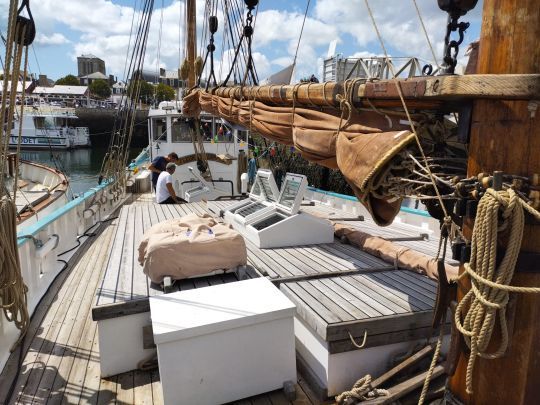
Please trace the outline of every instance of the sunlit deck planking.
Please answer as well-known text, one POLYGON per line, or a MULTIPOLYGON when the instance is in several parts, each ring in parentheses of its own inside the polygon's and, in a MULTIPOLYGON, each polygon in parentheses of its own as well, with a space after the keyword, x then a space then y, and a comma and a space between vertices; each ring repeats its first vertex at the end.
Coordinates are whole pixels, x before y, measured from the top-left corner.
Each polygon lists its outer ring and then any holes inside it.
MULTIPOLYGON (((69 266, 56 280, 34 314, 22 351, 22 367, 17 376, 18 350, 12 354, 0 377, 0 403, 7 403, 6 397, 13 378, 18 377, 10 404, 60 404, 64 403, 105 404, 113 403, 124 404, 162 404, 161 389, 158 372, 133 371, 105 379, 100 378, 99 351, 97 324, 91 319, 91 308, 94 302, 96 290, 108 260, 114 238, 119 228, 119 218, 104 227, 91 243, 87 243, 69 262, 69 266)), ((241 401, 245 404, 269 404, 280 405, 289 403, 279 391, 241 401)), ((309 403, 302 391, 298 390, 298 404, 309 403)))

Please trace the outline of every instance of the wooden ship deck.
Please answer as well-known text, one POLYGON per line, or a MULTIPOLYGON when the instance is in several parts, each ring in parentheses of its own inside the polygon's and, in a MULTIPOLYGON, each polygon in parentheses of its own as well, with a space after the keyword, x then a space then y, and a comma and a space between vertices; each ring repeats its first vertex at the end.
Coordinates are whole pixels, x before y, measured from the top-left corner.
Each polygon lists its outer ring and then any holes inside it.
MULTIPOLYGON (((191 213, 211 213, 203 202, 180 205, 159 205, 152 202, 150 195, 141 195, 127 202, 119 210, 116 219, 102 226, 95 236, 69 260, 67 269, 56 280, 35 313, 21 352, 13 352, 0 378, 0 401, 7 392, 16 374, 17 380, 11 403, 114 403, 129 404, 162 403, 159 371, 134 371, 107 378, 100 378, 100 357, 97 321, 149 311, 148 297, 163 293, 159 287, 149 282, 137 260, 137 248, 144 231, 157 222, 191 213), (21 368, 16 368, 21 355, 21 368)), ((354 350, 347 334, 358 336, 369 330, 367 347, 426 337, 429 332, 437 284, 424 276, 400 269, 354 247, 335 240, 330 244, 261 250, 248 242, 248 277, 266 276, 297 305, 297 316, 314 329, 322 339, 328 341, 331 354, 354 350)), ((421 244, 422 250, 435 254, 437 241, 423 239, 417 230, 407 230, 406 225, 386 230, 386 238, 397 237, 400 243, 421 244)), ((175 289, 183 290, 236 281, 238 277, 233 273, 184 280, 175 284, 175 289)), ((344 212, 317 204, 302 208, 342 220, 355 226, 370 225, 344 212)), ((282 404, 288 402, 280 390, 240 402, 246 404, 282 404)), ((310 403, 303 389, 297 389, 297 404, 310 403)))

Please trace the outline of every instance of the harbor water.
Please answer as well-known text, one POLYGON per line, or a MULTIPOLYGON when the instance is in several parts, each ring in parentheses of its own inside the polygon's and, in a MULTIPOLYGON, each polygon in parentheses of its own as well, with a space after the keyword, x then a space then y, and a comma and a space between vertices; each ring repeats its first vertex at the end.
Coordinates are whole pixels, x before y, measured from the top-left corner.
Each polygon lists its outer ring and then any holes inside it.
MULTIPOLYGON (((21 159, 27 160, 47 165, 62 171, 69 178, 71 191, 76 196, 97 185, 100 170, 107 151, 106 147, 93 147, 84 149, 57 151, 51 151, 47 150, 39 151, 21 151, 21 159)), ((140 153, 141 149, 133 148, 130 151, 129 159, 134 158, 140 153)))

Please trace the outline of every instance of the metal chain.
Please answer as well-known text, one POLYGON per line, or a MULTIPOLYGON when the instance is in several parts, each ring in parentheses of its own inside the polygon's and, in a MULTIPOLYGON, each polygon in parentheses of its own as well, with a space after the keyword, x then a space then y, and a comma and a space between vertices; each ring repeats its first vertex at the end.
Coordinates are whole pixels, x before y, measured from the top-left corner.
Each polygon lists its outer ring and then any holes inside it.
POLYGON ((449 16, 447 26, 446 35, 444 39, 444 55, 443 59, 444 63, 443 70, 444 74, 454 74, 457 63, 457 56, 459 52, 459 47, 462 43, 464 39, 464 33, 469 27, 471 23, 465 22, 458 22, 459 17, 449 16), (451 34, 456 31, 458 32, 458 40, 450 40, 451 34))

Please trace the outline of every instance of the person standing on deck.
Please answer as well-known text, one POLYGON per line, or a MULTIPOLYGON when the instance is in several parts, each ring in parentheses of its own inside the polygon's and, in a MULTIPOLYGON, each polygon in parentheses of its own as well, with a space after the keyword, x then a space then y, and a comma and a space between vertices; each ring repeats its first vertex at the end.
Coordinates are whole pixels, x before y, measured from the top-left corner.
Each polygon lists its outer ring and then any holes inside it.
POLYGON ((176 164, 172 162, 166 163, 166 169, 158 175, 158 179, 156 185, 156 202, 159 204, 175 204, 185 202, 183 199, 177 197, 174 190, 172 183, 172 176, 176 169, 176 164))
POLYGON ((156 190, 156 184, 158 180, 160 173, 164 172, 168 163, 178 163, 178 155, 173 152, 167 155, 166 157, 162 156, 158 156, 153 160, 151 164, 148 168, 152 173, 152 181, 153 189, 156 190))

